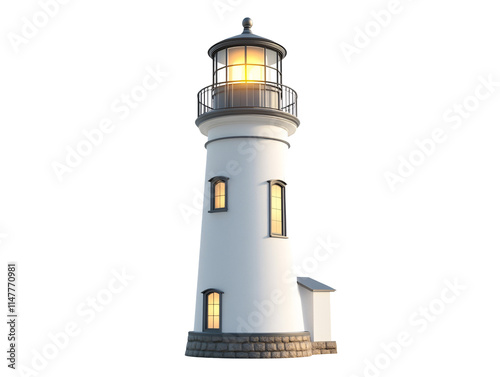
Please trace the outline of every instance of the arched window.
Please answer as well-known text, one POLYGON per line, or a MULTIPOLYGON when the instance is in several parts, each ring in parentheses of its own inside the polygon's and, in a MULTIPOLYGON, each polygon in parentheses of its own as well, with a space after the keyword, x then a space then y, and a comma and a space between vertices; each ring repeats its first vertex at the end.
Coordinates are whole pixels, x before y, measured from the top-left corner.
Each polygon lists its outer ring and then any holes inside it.
POLYGON ((211 184, 211 194, 210 212, 223 212, 228 210, 227 203, 227 181, 230 179, 226 177, 222 177, 214 177, 209 180, 211 184))
POLYGON ((223 292, 219 290, 215 289, 209 289, 202 292, 204 296, 204 301, 203 330, 210 332, 220 332, 222 328, 222 296, 223 292))
POLYGON ((286 219, 285 196, 285 189, 286 183, 280 180, 269 180, 269 187, 269 232, 271 237, 286 237, 286 219))

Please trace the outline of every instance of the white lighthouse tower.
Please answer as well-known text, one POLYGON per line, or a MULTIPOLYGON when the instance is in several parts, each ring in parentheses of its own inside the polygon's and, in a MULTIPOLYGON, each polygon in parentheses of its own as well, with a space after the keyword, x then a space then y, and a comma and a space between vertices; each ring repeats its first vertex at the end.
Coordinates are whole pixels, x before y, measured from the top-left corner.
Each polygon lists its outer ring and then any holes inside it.
POLYGON ((308 278, 294 276, 292 272, 292 258, 287 229, 286 193, 288 140, 296 131, 300 123, 297 117, 297 95, 294 90, 282 84, 282 61, 287 52, 284 47, 268 39, 257 36, 251 30, 253 22, 247 17, 243 22, 244 29, 242 34, 224 40, 211 47, 208 53, 213 62, 213 84, 199 91, 197 127, 208 138, 205 145, 207 152, 205 202, 203 215, 194 329, 189 333, 186 355, 204 357, 237 357, 250 358, 310 356, 314 353, 334 353, 337 345, 330 340, 329 294, 333 289, 308 278), (320 338, 313 337, 315 330, 320 338))

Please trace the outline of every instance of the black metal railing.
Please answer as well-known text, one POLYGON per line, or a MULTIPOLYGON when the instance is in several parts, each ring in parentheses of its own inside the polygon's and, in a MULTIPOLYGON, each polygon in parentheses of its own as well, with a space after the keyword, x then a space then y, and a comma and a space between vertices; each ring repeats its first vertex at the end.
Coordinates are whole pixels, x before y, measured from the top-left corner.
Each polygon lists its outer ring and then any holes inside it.
POLYGON ((267 108, 279 110, 297 116, 297 93, 291 88, 281 84, 266 82, 245 82, 233 82, 211 85, 204 88, 198 93, 198 117, 213 110, 235 108, 267 108))

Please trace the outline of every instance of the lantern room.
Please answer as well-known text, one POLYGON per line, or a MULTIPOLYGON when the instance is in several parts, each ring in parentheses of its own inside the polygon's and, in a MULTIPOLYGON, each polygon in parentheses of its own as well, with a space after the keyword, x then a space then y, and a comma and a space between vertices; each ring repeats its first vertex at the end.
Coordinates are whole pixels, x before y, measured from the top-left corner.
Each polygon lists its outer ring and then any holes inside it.
POLYGON ((214 110, 259 108, 279 110, 297 117, 297 93, 292 89, 282 84, 282 61, 286 54, 286 49, 277 43, 254 34, 251 29, 253 25, 251 18, 244 18, 243 23, 244 30, 241 34, 224 40, 216 44, 209 49, 208 53, 213 61, 212 84, 198 92, 198 116, 200 117, 214 110))

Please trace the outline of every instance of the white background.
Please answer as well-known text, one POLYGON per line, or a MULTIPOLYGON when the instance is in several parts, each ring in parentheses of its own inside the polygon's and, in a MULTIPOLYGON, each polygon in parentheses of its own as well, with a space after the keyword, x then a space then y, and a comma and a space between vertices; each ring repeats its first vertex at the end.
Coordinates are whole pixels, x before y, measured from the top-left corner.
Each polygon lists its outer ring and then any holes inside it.
MULTIPOLYGON (((499 7, 491 0, 458 1, 400 0, 399 11, 377 32, 372 12, 388 9, 388 1, 220 1, 228 7, 217 11, 213 1, 117 1, 69 1, 16 52, 9 33, 22 34, 23 16, 30 20, 42 9, 37 1, 2 2, 0 13, 2 40, 0 47, 0 284, 6 285, 7 261, 19 263, 19 363, 32 368, 33 355, 51 343, 49 335, 62 332, 68 323, 75 323, 81 331, 37 374, 44 376, 151 376, 198 373, 210 376, 284 374, 302 376, 311 373, 338 376, 378 375, 366 370, 367 363, 384 361, 382 343, 394 342, 401 330, 410 334, 412 341, 379 374, 386 376, 493 375, 498 372, 499 333, 498 268, 500 209, 499 150, 500 86, 488 99, 482 100, 457 130, 443 120, 443 113, 475 93, 480 77, 500 81, 499 7), (283 44, 289 53, 283 64, 283 82, 298 91, 301 126, 291 140, 291 169, 288 181, 288 223, 297 267, 310 262, 319 239, 338 239, 342 246, 328 259, 306 274, 337 289, 332 296, 333 337, 338 343, 338 355, 284 360, 223 360, 184 357, 187 334, 193 327, 201 215, 197 197, 204 186, 205 139, 195 127, 197 91, 211 83, 211 62, 206 53, 211 44, 242 32, 241 20, 248 15, 254 20, 253 32, 283 44), (51 167, 54 162, 65 163, 67 145, 74 148, 83 138, 82 131, 97 128, 103 118, 111 118, 116 127, 61 183, 51 167), (415 140, 429 138, 436 128, 444 129, 447 139, 393 192, 383 176, 388 170, 396 174, 400 156, 407 158, 416 149, 415 140), (141 83, 149 66, 170 73, 123 121, 110 104, 141 83), (135 277, 88 324, 76 309, 89 298, 99 294, 122 268, 135 277), (369 25, 373 26, 370 42, 347 60, 340 43, 353 44, 358 30, 369 25), (438 301, 447 279, 468 287, 451 303, 441 307, 438 301), (431 305, 439 313, 424 331, 410 323, 419 308, 431 305)), ((3 356, 7 347, 7 326, 2 326, 0 341, 3 356)), ((6 312, 6 288, 2 288, 1 311, 6 312)), ((2 356, 1 376, 11 374, 2 356)))

